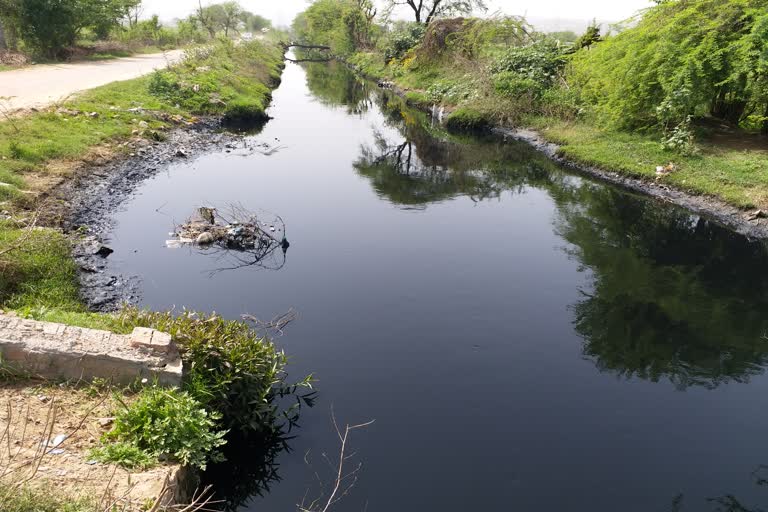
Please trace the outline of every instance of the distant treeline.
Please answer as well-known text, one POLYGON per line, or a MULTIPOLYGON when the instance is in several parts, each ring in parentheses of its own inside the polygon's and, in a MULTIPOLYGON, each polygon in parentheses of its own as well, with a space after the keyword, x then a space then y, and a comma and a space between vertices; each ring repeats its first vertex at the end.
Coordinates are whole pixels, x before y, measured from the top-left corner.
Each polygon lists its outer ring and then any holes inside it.
POLYGON ((230 37, 245 32, 256 32, 272 26, 269 20, 245 10, 236 2, 232 1, 204 6, 200 3, 194 13, 169 25, 162 24, 157 15, 147 16, 141 0, 0 0, 0 50, 9 49, 49 58, 59 59, 68 57, 76 46, 81 46, 103 41, 118 43, 110 48, 128 50, 143 46, 165 47, 205 41, 220 36, 230 37))

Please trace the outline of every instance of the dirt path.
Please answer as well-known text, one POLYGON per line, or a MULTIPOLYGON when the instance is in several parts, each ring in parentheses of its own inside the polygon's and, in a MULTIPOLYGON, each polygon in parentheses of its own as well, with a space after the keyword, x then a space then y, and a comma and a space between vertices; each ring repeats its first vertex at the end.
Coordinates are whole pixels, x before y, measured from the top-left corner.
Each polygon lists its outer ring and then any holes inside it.
POLYGON ((20 109, 44 106, 59 101, 76 92, 97 87, 111 82, 132 79, 149 73, 155 69, 164 67, 181 59, 183 50, 174 50, 165 53, 141 55, 105 61, 63 64, 40 65, 13 71, 0 72, 0 97, 3 107, 12 111, 20 109))

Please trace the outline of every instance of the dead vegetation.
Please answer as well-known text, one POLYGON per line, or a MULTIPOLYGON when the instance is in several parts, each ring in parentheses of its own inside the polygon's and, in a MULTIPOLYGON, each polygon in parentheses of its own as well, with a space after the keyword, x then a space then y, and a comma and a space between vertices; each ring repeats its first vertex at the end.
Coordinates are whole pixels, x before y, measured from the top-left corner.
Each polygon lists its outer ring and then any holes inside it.
POLYGON ((186 245, 193 245, 203 250, 217 254, 224 264, 214 272, 249 266, 256 266, 267 269, 276 270, 284 266, 287 251, 290 245, 287 239, 285 223, 280 216, 266 212, 255 213, 239 205, 230 205, 222 211, 214 207, 199 207, 195 214, 178 226, 172 234, 174 238, 166 242, 168 247, 174 248, 186 245))
POLYGON ((114 510, 126 512, 146 510, 147 503, 154 503, 168 484, 170 476, 177 468, 166 466, 139 473, 131 473, 116 466, 104 465, 91 460, 88 454, 111 424, 110 412, 116 407, 112 393, 92 386, 86 387, 61 386, 26 381, 19 383, 7 383, 0 387, 0 503, 5 503, 20 493, 42 492, 55 487, 57 497, 65 497, 74 501, 93 503, 96 510, 114 510))

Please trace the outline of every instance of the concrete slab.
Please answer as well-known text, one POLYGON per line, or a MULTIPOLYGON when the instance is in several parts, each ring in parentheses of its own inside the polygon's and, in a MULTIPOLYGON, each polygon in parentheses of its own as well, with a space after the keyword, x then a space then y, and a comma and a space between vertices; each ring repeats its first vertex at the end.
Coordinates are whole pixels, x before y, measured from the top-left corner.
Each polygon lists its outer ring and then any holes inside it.
POLYGON ((0 314, 0 354, 4 362, 11 363, 45 379, 90 380, 95 378, 110 379, 117 383, 128 384, 140 378, 157 379, 162 386, 181 386, 182 362, 178 351, 169 334, 150 329, 138 328, 129 336, 115 334, 110 332, 31 320, 0 314))

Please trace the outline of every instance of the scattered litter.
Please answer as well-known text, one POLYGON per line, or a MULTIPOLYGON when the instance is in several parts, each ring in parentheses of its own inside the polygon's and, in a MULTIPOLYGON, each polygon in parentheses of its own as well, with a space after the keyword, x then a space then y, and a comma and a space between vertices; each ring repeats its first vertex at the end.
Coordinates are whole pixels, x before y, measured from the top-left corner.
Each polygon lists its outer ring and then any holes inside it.
POLYGON ((657 179, 664 177, 676 171, 677 169, 676 165, 671 162, 664 166, 656 166, 656 173, 657 179))
POLYGON ((751 212, 753 213, 747 215, 747 220, 750 221, 758 220, 759 219, 768 217, 768 213, 767 213, 762 210, 758 210, 754 212, 751 212))
POLYGON ((66 452, 65 451, 64 449, 54 449, 47 452, 47 453, 51 455, 60 455, 66 452))
POLYGON ((205 250, 214 251, 230 251, 234 253, 247 253, 247 256, 239 256, 235 257, 237 267, 254 265, 275 270, 284 266, 286 252, 290 245, 286 237, 286 229, 283 220, 278 216, 264 212, 260 216, 240 206, 230 206, 224 215, 215 207, 198 207, 196 214, 175 229, 172 236, 175 238, 165 241, 168 248, 177 248, 187 245, 193 245, 205 250))

